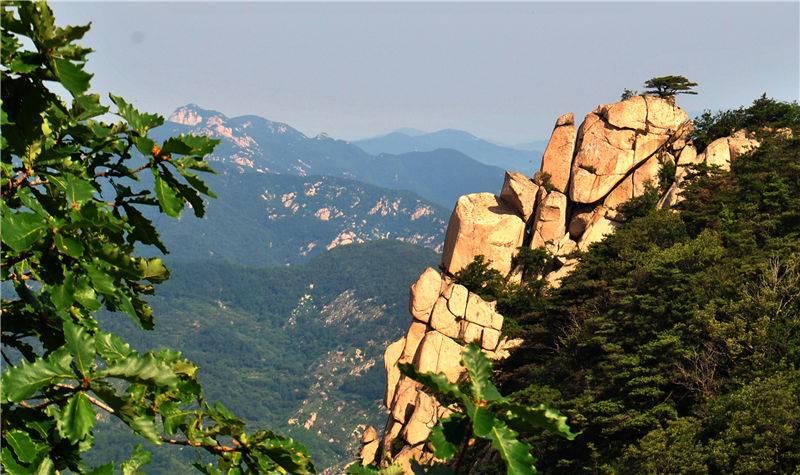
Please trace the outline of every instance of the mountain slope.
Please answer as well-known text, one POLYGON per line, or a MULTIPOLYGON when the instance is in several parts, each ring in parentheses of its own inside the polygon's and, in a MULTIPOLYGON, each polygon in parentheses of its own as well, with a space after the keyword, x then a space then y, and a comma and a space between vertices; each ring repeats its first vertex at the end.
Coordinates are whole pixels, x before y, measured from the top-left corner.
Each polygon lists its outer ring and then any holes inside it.
POLYGON ((311 175, 326 175, 353 179, 379 186, 412 191, 447 208, 465 191, 474 192, 496 189, 503 176, 503 170, 477 162, 462 154, 457 156, 447 152, 432 151, 425 160, 413 161, 413 174, 402 171, 409 166, 400 161, 373 157, 351 143, 331 138, 323 134, 310 138, 286 124, 251 115, 229 118, 219 112, 207 110, 192 104, 176 109, 165 124, 154 131, 154 135, 162 137, 183 133, 201 134, 218 138, 222 141, 210 159, 237 165, 241 171, 255 171, 304 176, 311 175), (435 181, 435 186, 420 186, 418 178, 425 176, 428 182, 435 181), (441 172, 446 165, 448 170, 460 171, 447 179, 441 172))
MULTIPOLYGON (((156 330, 143 333, 126 318, 109 314, 102 321, 104 328, 120 333, 138 349, 169 347, 181 351, 201 367, 199 375, 209 401, 220 401, 244 417, 251 427, 268 427, 298 438, 312 450, 318 469, 351 460, 359 440, 354 434, 368 424, 379 425, 384 414, 380 401, 385 380, 381 357, 386 344, 399 336, 407 324, 406 305, 408 289, 420 267, 435 265, 438 256, 431 250, 399 242, 387 240, 332 249, 299 266, 264 268, 198 261, 171 265, 172 276, 152 299, 156 317, 156 330)), ((124 458, 136 440, 107 421, 108 426, 98 432, 98 445, 91 456, 94 462, 124 458)), ((148 473, 183 473, 198 454, 175 447, 155 447, 156 460, 147 469, 148 473)))
POLYGON ((542 155, 541 150, 526 151, 502 146, 479 138, 465 131, 450 129, 445 129, 434 132, 415 135, 397 131, 385 135, 353 142, 359 147, 368 153, 377 155, 382 153, 395 154, 430 151, 446 148, 457 150, 485 164, 522 172, 532 175, 533 171, 538 170, 542 155))
POLYGON ((382 239, 392 239, 421 245, 438 251, 441 247, 448 211, 409 192, 384 189, 351 180, 329 177, 282 175, 267 173, 240 173, 237 167, 218 162, 215 166, 219 174, 206 177, 209 185, 219 198, 210 201, 204 220, 189 216, 176 220, 158 218, 157 226, 171 254, 170 260, 189 260, 204 259, 228 261, 249 265, 278 265, 298 263, 325 250, 351 243, 382 239))

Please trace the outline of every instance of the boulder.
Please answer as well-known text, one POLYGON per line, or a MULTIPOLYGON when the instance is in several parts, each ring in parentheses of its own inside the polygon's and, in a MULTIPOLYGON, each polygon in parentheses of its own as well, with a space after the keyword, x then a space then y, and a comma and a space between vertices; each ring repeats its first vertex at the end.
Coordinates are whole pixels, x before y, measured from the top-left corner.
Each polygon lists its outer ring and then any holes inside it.
POLYGON ((430 326, 439 332, 451 338, 458 338, 460 330, 460 326, 455 315, 451 313, 448 307, 448 300, 443 296, 438 299, 438 300, 434 307, 430 321, 430 326))
POLYGON ((730 147, 728 141, 728 137, 724 137, 715 140, 709 144, 703 154, 705 158, 705 163, 709 166, 717 166, 724 170, 730 170, 730 147))
POLYGON ((409 363, 413 360, 419 345, 427 330, 427 325, 417 321, 412 321, 412 322, 404 338, 405 342, 400 358, 398 359, 398 363, 409 363))
POLYGON ((484 300, 476 294, 470 293, 465 317, 467 321, 475 323, 478 325, 499 330, 502 328, 503 316, 496 312, 495 307, 495 302, 488 302, 484 300))
POLYGON ((419 384, 412 379, 402 376, 399 381, 394 395, 394 399, 391 406, 391 415, 397 422, 405 423, 413 410, 413 406, 416 399, 416 395, 419 389, 419 384))
POLYGON ((431 331, 426 334, 421 343, 415 359, 414 364, 420 372, 432 372, 436 373, 441 372, 445 374, 451 382, 456 382, 463 369, 460 365, 462 347, 452 339, 436 331, 431 331))
POLYGON ((439 296, 442 282, 442 278, 439 272, 432 268, 428 267, 420 276, 416 282, 410 287, 409 312, 418 320, 424 322, 428 321, 434 304, 439 296))
POLYGON ((511 271, 511 261, 524 237, 525 223, 514 210, 497 197, 489 193, 476 193, 463 196, 458 200, 449 222, 445 239, 442 262, 443 267, 449 274, 454 274, 466 267, 477 255, 484 255, 489 266, 506 275, 511 271))
POLYGON ((581 237, 593 214, 591 211, 589 211, 575 214, 570 221, 568 230, 569 234, 572 239, 577 240, 581 237))
POLYGON ((574 270, 578 263, 578 259, 570 259, 565 262, 560 268, 550 273, 544 278, 551 287, 556 288, 560 287, 562 279, 568 275, 574 270))
POLYGON ((536 248, 556 243, 562 239, 566 231, 567 196, 562 193, 557 191, 552 191, 545 195, 537 207, 533 225, 533 238, 530 246, 536 248))
POLYGON ((679 132, 682 138, 691 128, 687 113, 671 101, 655 96, 645 96, 647 111, 647 125, 651 132, 662 133, 666 132, 670 133, 679 132))
POLYGON ((602 205, 612 211, 616 211, 620 205, 631 199, 634 195, 634 190, 633 175, 628 175, 608 193, 604 200, 602 205))
POLYGON ((453 284, 448 289, 448 295, 446 295, 448 302, 448 308, 453 315, 459 318, 464 316, 466 310, 468 294, 469 292, 463 285, 453 284))
POLYGON ((760 146, 760 142, 751 135, 749 137, 745 130, 739 130, 734 133, 728 140, 730 156, 732 160, 757 148, 760 146))
POLYGON ((482 338, 483 327, 474 323, 470 322, 466 320, 460 322, 461 326, 461 330, 459 336, 460 340, 467 344, 474 342, 480 342, 482 338))
POLYGON ((644 96, 635 96, 630 98, 601 108, 608 123, 617 128, 624 128, 644 131, 647 126, 647 105, 644 96))
POLYGON ((704 162, 704 155, 698 155, 697 151, 694 145, 689 144, 683 148, 678 156, 677 162, 675 182, 679 183, 683 181, 693 165, 697 165, 704 162))
POLYGON ((385 402, 386 407, 390 409, 394 396, 394 392, 397 384, 400 377, 400 373, 397 364, 405 346, 405 338, 403 338, 388 345, 384 353, 384 363, 387 376, 387 388, 385 402))
POLYGON ((571 112, 561 116, 557 119, 556 124, 544 153, 540 171, 549 175, 550 182, 555 190, 564 193, 566 192, 570 177, 572 160, 574 153, 576 138, 576 129, 574 121, 574 116, 571 112))
POLYGON ((601 206, 594 211, 592 218, 588 224, 578 244, 578 248, 582 251, 586 251, 591 244, 599 241, 607 235, 612 233, 619 225, 605 216, 609 210, 601 206))
POLYGON ((517 212, 526 223, 535 210, 536 198, 539 188, 530 178, 521 173, 506 171, 500 197, 507 204, 517 211, 517 212))
POLYGON ((431 396, 421 391, 417 393, 413 411, 401 434, 403 438, 411 445, 416 445, 426 440, 437 421, 438 402, 431 396))
POLYGON ((633 171, 632 178, 633 192, 632 197, 642 196, 646 191, 648 186, 657 186, 659 182, 659 174, 663 163, 670 161, 675 164, 675 158, 667 152, 663 152, 652 156, 646 160, 633 171))
POLYGON ((373 464, 376 462, 376 458, 377 452, 380 446, 380 440, 375 439, 369 442, 363 444, 359 453, 359 459, 361 464, 365 466, 373 464))
POLYGON ((608 124, 596 113, 592 112, 587 115, 578 133, 577 151, 572 166, 572 175, 569 191, 570 200, 580 203, 593 203, 606 195, 627 173, 634 165, 634 146, 636 134, 634 130, 628 129, 618 129, 608 124))
POLYGON ((680 194, 682 190, 681 189, 677 181, 672 183, 670 187, 664 195, 660 199, 657 204, 657 209, 662 209, 671 207, 678 203, 682 200, 680 194))
POLYGON ((381 443, 381 447, 382 458, 385 459, 391 455, 392 443, 398 437, 404 425, 390 417, 387 422, 381 443))
POLYGON ((481 345, 485 350, 494 351, 497 347, 500 337, 500 331, 490 328, 484 328, 482 334, 481 345))

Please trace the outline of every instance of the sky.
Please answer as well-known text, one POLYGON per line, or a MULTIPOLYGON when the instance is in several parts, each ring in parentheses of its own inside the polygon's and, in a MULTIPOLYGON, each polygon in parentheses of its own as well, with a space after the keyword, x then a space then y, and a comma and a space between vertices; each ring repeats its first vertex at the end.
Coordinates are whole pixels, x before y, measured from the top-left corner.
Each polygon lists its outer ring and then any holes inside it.
POLYGON ((463 129, 490 140, 512 144, 548 138, 557 116, 570 111, 581 117, 601 103, 615 102, 625 88, 636 89, 649 77, 680 74, 700 84, 697 96, 680 96, 678 103, 691 114, 748 104, 763 93, 782 100, 797 100, 800 89, 800 1, 781 3, 628 3, 346 3, 52 2, 59 24, 94 23, 82 44, 95 48, 88 64, 95 92, 120 94, 145 111, 166 113, 191 102, 230 116, 253 114, 284 122, 311 136, 324 132, 336 138, 355 139, 378 135, 404 126, 430 131, 446 128, 463 129))

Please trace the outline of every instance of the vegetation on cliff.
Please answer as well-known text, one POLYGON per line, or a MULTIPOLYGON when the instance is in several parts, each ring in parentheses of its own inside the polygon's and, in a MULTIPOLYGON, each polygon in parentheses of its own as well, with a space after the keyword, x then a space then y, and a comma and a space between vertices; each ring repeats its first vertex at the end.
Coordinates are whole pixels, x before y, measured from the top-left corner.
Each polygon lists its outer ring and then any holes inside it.
MULTIPOLYGON (((800 467, 800 423, 795 412, 800 403, 800 152, 798 105, 760 98, 750 107, 701 117, 698 138, 709 141, 745 124, 760 134, 762 147, 732 161, 730 173, 704 167, 695 168, 677 211, 657 209, 651 195, 638 198, 626 207, 629 220, 612 235, 591 247, 559 289, 545 291, 535 306, 513 309, 505 316, 516 323, 512 332, 526 341, 495 373, 500 388, 522 403, 544 402, 562 411, 580 436, 568 443, 545 434, 531 438, 542 471, 556 473, 647 473, 679 471, 697 473, 789 473, 800 467), (774 131, 779 127, 793 128, 795 138, 774 131)), ((459 277, 476 290, 499 285, 490 278, 478 283, 459 277)), ((481 275, 480 265, 476 264, 469 275, 481 275)), ((500 291, 497 302, 508 299, 508 292, 500 291)))

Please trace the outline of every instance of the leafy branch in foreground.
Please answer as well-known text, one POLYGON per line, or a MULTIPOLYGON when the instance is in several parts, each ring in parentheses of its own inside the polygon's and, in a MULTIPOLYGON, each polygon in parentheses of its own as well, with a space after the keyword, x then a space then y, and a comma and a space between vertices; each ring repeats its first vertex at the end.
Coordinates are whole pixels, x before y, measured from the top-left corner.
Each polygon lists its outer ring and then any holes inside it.
POLYGON ((463 353, 461 363, 467 370, 467 380, 460 384, 451 383, 443 374, 421 373, 411 364, 400 364, 400 370, 403 374, 420 383, 432 393, 442 405, 452 411, 449 416, 439 421, 433 428, 428 440, 434 450, 434 456, 441 461, 448 462, 459 456, 452 465, 455 472, 459 472, 464 452, 477 438, 488 441, 505 463, 507 473, 513 475, 531 474, 536 472, 532 446, 520 440, 520 436, 543 430, 571 440, 577 436, 566 423, 566 417, 542 404, 535 406, 523 405, 501 395, 490 379, 492 372, 491 363, 476 344, 470 344, 463 353))
MULTIPOLYGON (((170 276, 161 259, 136 256, 137 246, 152 246, 167 251, 143 209, 152 208, 177 218, 188 204, 198 218, 204 216, 204 196, 215 197, 196 172, 213 172, 204 159, 218 143, 206 137, 182 135, 156 143, 147 133, 164 122, 161 116, 140 112, 120 97, 110 95, 111 106, 102 105, 99 95, 88 93, 91 75, 83 70, 89 49, 75 43, 89 30, 89 25, 58 27, 46 2, 3 2, 2 11, 2 109, 0 114, 2 211, 2 357, 6 367, 2 375, 2 466, 6 473, 113 473, 113 463, 90 471, 82 461, 82 453, 91 449, 98 411, 116 417, 137 434, 155 444, 165 443, 199 448, 218 456, 218 466, 197 466, 204 473, 278 472, 311 473, 315 470, 306 449, 294 441, 268 431, 246 432, 244 423, 221 404, 206 404, 196 376, 198 368, 173 350, 139 354, 118 336, 103 331, 95 315, 100 310, 125 313, 146 330, 154 326, 153 312, 144 297, 170 276), (69 101, 57 95, 56 85, 69 92, 69 101), (121 120, 110 124, 101 120, 111 113, 121 120)), ((122 473, 134 473, 150 456, 138 447, 130 460, 121 464, 122 473)))

